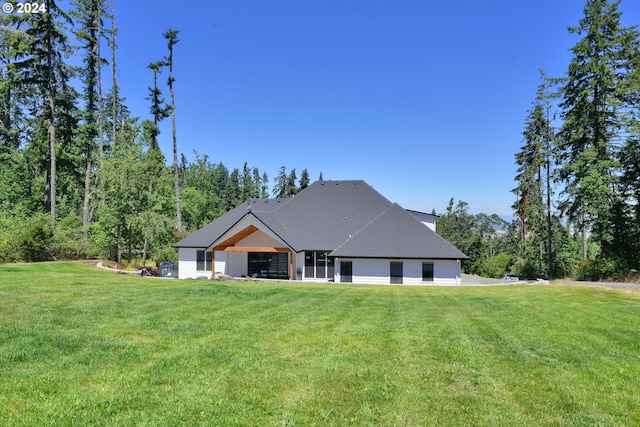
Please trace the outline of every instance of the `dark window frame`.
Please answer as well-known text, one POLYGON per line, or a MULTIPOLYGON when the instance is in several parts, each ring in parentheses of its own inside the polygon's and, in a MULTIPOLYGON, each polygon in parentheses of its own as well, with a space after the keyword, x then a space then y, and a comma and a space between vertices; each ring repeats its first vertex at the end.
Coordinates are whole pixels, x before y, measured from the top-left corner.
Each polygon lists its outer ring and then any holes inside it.
POLYGON ((340 282, 343 283, 353 283, 353 262, 350 260, 346 261, 340 261, 340 282), (348 274, 346 274, 348 269, 348 274))
POLYGON ((335 258, 328 256, 328 251, 305 251, 305 267, 304 278, 312 278, 333 280, 335 276, 335 258))
POLYGON ((248 252, 247 259, 247 272, 250 277, 280 279, 288 279, 290 274, 289 267, 289 258, 290 254, 287 252, 248 252))
POLYGON ((390 284, 403 284, 403 261, 390 261, 390 284))
POLYGON ((198 250, 196 252, 196 271, 212 271, 212 251, 198 250))
POLYGON ((434 280, 434 263, 432 262, 423 262, 422 265, 422 281, 425 282, 433 282, 434 280), (428 267, 425 271, 425 267, 427 267, 430 266, 430 270, 428 267))

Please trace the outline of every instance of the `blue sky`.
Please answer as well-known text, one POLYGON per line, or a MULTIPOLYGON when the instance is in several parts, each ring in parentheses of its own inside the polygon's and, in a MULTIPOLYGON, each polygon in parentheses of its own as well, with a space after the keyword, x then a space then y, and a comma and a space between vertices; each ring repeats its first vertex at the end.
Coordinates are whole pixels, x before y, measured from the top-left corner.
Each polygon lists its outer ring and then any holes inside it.
MULTIPOLYGON (((366 0, 212 1, 115 0, 119 75, 123 95, 134 115, 150 119, 146 88, 152 84, 152 72, 145 67, 168 53, 162 33, 170 28, 181 31, 174 55, 178 148, 192 161, 195 152, 230 168, 241 168, 245 161, 267 173, 272 181, 281 166, 308 170, 313 181, 322 173, 325 179, 363 179, 391 200, 409 209, 443 213, 451 197, 468 202, 471 211, 511 215, 515 170, 514 156, 521 144, 524 121, 540 81, 538 69, 543 67, 551 77, 564 76, 571 56, 568 50, 579 40, 566 29, 581 20, 584 2, 575 0, 494 1, 366 0)), ((633 24, 632 17, 640 18, 640 2, 626 0, 621 5, 623 26, 633 24)), ((170 118, 163 123, 160 144, 169 160, 172 152, 170 118)))

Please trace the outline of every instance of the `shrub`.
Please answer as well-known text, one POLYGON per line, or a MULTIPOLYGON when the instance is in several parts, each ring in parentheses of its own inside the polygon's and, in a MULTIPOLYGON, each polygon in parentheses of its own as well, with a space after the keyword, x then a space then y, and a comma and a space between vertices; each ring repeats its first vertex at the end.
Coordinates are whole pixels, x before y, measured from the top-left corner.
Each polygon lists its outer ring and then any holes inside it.
POLYGON ((54 231, 53 242, 53 253, 57 259, 77 259, 96 258, 96 252, 90 249, 89 241, 85 235, 83 229, 82 218, 77 215, 71 215, 58 222, 54 231))
POLYGON ((619 266, 614 260, 598 259, 586 259, 577 264, 576 275, 578 280, 590 280, 595 281, 607 278, 611 278, 619 275, 619 266))
POLYGON ((504 275, 511 264, 511 256, 506 253, 500 253, 491 258, 485 260, 480 269, 480 275, 484 277, 500 278, 504 275))
POLYGON ((174 263, 178 262, 178 251, 170 246, 166 246, 161 248, 160 248, 155 256, 158 265, 162 262, 166 261, 174 263))
POLYGON ((6 263, 15 262, 20 260, 20 253, 18 244, 17 229, 18 229, 17 224, 21 222, 12 218, 7 217, 3 214, 0 214, 0 263, 6 263))
POLYGON ((32 262, 49 261, 54 259, 54 255, 52 250, 53 244, 53 229, 50 216, 45 214, 38 214, 29 219, 23 227, 18 240, 18 246, 21 260, 32 262))

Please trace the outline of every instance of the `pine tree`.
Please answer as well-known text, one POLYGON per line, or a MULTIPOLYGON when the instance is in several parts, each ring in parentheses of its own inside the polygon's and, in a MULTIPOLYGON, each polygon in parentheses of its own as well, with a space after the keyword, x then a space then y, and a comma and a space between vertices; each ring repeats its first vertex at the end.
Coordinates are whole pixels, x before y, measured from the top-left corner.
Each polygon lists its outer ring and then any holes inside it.
POLYGON ((179 31, 170 29, 163 34, 163 37, 167 40, 169 53, 165 60, 169 69, 169 75, 167 83, 169 87, 171 100, 172 131, 174 170, 174 185, 176 201, 176 227, 179 232, 183 231, 181 206, 180 185, 177 142, 176 127, 176 113, 174 84, 175 80, 173 73, 173 51, 174 47, 179 41, 178 37, 179 31))
POLYGON ((300 191, 301 191, 308 187, 310 183, 310 180, 308 171, 306 168, 302 171, 299 184, 300 191))
POLYGON ((101 101, 99 97, 99 77, 103 59, 99 56, 103 27, 103 19, 106 15, 103 0, 76 0, 73 4, 76 8, 71 13, 76 19, 79 26, 75 32, 76 38, 81 42, 84 53, 83 58, 84 66, 81 73, 83 78, 85 107, 83 114, 84 122, 81 128, 80 133, 85 151, 85 165, 83 215, 83 224, 86 233, 91 219, 90 201, 92 192, 93 153, 98 144, 98 138, 103 138, 98 129, 99 105, 101 101))
POLYGON ((298 191, 298 189, 296 185, 297 176, 296 175, 296 168, 292 169, 288 177, 287 178, 287 182, 284 197, 293 197, 298 191))
POLYGON ((629 116, 633 110, 632 102, 637 98, 637 89, 629 82, 633 72, 633 58, 637 56, 637 46, 638 34, 635 27, 620 27, 619 1, 611 3, 605 0, 587 0, 584 10, 584 16, 576 27, 570 27, 569 31, 582 37, 572 49, 573 57, 560 89, 562 126, 557 144, 560 179, 566 184, 560 206, 571 221, 583 230, 590 227, 600 243, 603 256, 616 247, 610 226, 613 213, 612 207, 625 202, 620 200, 619 181, 620 172, 619 149, 619 139, 628 131, 629 116))
POLYGON ((110 8, 111 10, 111 28, 109 34, 109 44, 111 52, 111 64, 112 84, 110 101, 111 99, 111 116, 112 120, 111 135, 111 146, 115 145, 116 141, 117 129, 119 118, 118 113, 120 101, 118 80, 117 79, 117 65, 116 58, 117 48, 116 37, 118 32, 115 23, 115 13, 114 0, 111 0, 110 8))
POLYGON ((550 149, 551 130, 549 120, 549 105, 545 90, 547 83, 546 78, 539 90, 534 105, 525 122, 525 129, 523 133, 524 144, 515 156, 518 172, 515 178, 518 185, 513 191, 516 195, 516 202, 513 206, 519 219, 520 225, 520 252, 518 256, 522 257, 530 275, 550 277, 552 273, 550 221, 550 149), (547 205, 543 202, 546 194, 547 205))
POLYGON ((158 86, 158 77, 161 72, 163 67, 167 65, 164 61, 158 61, 149 64, 148 67, 153 73, 153 87, 148 87, 149 95, 146 99, 151 101, 150 111, 153 117, 153 126, 150 130, 151 144, 151 148, 158 149, 158 137, 160 133, 159 129, 159 125, 161 121, 170 116, 171 112, 171 107, 165 103, 162 92, 158 86))
POLYGON ((288 184, 289 183, 289 179, 286 172, 286 166, 281 166, 278 174, 274 180, 274 184, 272 192, 273 196, 277 198, 282 198, 286 197, 288 184))
MULTIPOLYGON (((43 100, 46 107, 36 112, 33 130, 41 124, 46 124, 46 139, 48 143, 44 205, 45 212, 49 212, 54 226, 57 219, 57 198, 58 144, 61 138, 58 127, 70 122, 63 116, 73 110, 76 96, 69 84, 73 69, 64 61, 72 54, 68 45, 65 25, 71 25, 69 17, 59 8, 54 0, 45 0, 47 12, 38 16, 28 15, 24 18, 27 28, 24 32, 29 36, 25 38, 26 46, 22 49, 15 62, 16 71, 21 74, 19 85, 33 85, 37 90, 36 96, 43 100)), ((66 128, 67 134, 62 137, 68 141, 71 137, 68 132, 74 130, 66 128)), ((32 133, 31 141, 37 142, 32 133)))

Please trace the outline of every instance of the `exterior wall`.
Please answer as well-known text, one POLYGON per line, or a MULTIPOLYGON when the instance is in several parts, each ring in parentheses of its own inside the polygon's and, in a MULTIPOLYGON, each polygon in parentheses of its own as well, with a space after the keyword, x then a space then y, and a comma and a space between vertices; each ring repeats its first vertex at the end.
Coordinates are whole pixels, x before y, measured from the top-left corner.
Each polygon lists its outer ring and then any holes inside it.
MULTIPOLYGON (((334 279, 337 284, 341 282, 339 269, 340 261, 351 261, 353 270, 352 283, 357 284, 375 284, 386 285, 390 284, 390 261, 403 261, 403 285, 461 285, 461 263, 456 260, 424 260, 406 259, 402 260, 376 259, 356 259, 335 259, 335 275, 334 279), (432 262, 434 266, 434 282, 422 282, 422 262, 432 262)), ((195 278, 204 276, 208 277, 217 272, 234 277, 246 276, 248 267, 248 256, 246 252, 233 252, 215 251, 213 272, 196 270, 196 248, 179 248, 179 268, 178 277, 182 279, 189 278, 195 278)), ((304 252, 290 254, 293 258, 294 279, 299 280, 318 282, 326 282, 332 278, 320 279, 304 279, 296 274, 297 268, 304 270, 304 252)))
POLYGON ((241 240, 234 245, 236 247, 286 247, 285 243, 268 235, 260 230, 258 230, 253 233, 247 237, 241 240))
POLYGON ((293 253, 294 258, 293 262, 294 274, 294 280, 304 280, 305 256, 305 252, 303 251, 299 253, 293 253), (297 273, 299 268, 300 274, 297 273))
POLYGON ((220 273, 224 274, 229 275, 227 270, 228 260, 228 252, 220 251, 214 251, 214 264, 213 269, 214 269, 213 273, 220 273))
POLYGON ((382 259, 352 259, 352 283, 373 284, 390 284, 390 261, 382 259))
POLYGON ((203 276, 210 277, 212 273, 211 271, 197 271, 196 255, 198 249, 194 248, 179 248, 179 257, 178 278, 182 279, 202 277, 203 276))
MULTIPOLYGON (((269 244, 273 247, 273 242, 277 242, 276 246, 280 246, 282 247, 286 246, 273 232, 264 229, 264 225, 255 218, 251 216, 247 216, 234 226, 218 239, 214 243, 212 246, 216 246, 218 244, 235 235, 251 225, 259 229, 238 243, 245 241, 252 238, 255 234, 258 241, 262 238, 257 236, 267 236, 272 239, 269 244)), ((246 242, 244 245, 249 246, 246 242)))
POLYGON ((227 273, 229 276, 236 277, 246 276, 248 273, 248 252, 227 252, 228 256, 227 273))
POLYGON ((435 232, 436 230, 436 222, 437 216, 430 214, 414 211, 407 211, 414 217, 419 220, 425 225, 430 228, 435 232))
POLYGON ((390 284, 391 279, 390 274, 390 261, 399 261, 403 262, 403 285, 457 285, 461 284, 461 265, 459 261, 455 260, 445 260, 385 259, 344 259, 336 260, 336 282, 341 282, 339 272, 339 261, 352 261, 352 283, 357 284, 390 284), (434 278, 433 282, 422 282, 422 262, 432 262, 434 265, 434 278))

